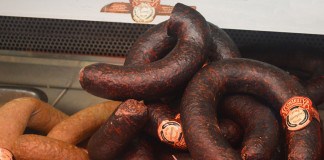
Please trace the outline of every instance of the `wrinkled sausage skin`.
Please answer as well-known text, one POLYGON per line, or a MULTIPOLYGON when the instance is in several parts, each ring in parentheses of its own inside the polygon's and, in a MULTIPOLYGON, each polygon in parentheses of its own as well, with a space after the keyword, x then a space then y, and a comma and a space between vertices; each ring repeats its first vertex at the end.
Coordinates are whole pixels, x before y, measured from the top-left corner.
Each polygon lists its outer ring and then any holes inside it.
POLYGON ((211 41, 208 28, 208 25, 203 16, 195 10, 178 2, 175 6, 167 23, 167 31, 168 35, 177 37, 177 43, 174 49, 164 58, 158 61, 142 66, 116 66, 103 63, 94 64, 87 66, 80 71, 80 83, 84 90, 94 95, 105 98, 115 100, 135 99, 140 100, 144 100, 157 99, 178 90, 179 88, 183 88, 196 72, 200 69, 207 59, 207 51, 211 41))
POLYGON ((307 81, 305 85, 305 87, 307 90, 310 97, 310 98, 315 105, 319 105, 323 103, 324 103, 324 75, 321 76, 317 77, 316 77, 307 81))
MULTIPOLYGON (((205 67, 195 75, 188 85, 182 98, 180 110, 181 118, 184 131, 185 139, 189 150, 194 159, 241 159, 224 139, 221 135, 217 124, 216 109, 219 100, 224 93, 249 93, 263 99, 273 107, 278 115, 282 106, 289 98, 296 96, 307 96, 305 89, 294 79, 285 72, 271 65, 257 61, 237 58, 238 59, 228 59, 213 63, 205 67)), ((288 159, 300 159, 301 157, 305 159, 320 159, 321 143, 320 128, 320 124, 317 120, 313 120, 310 124, 303 129, 298 131, 292 131, 286 130, 287 155, 288 159)))
POLYGON ((147 107, 141 102, 131 99, 129 99, 118 106, 117 110, 110 116, 107 120, 91 137, 88 143, 87 150, 88 148, 89 156, 92 160, 102 160, 115 159, 127 146, 131 141, 133 139, 139 134, 141 130, 147 122, 148 116, 147 107))
POLYGON ((265 46, 259 45, 247 46, 240 48, 241 54, 242 52, 242 57, 246 58, 253 59, 268 63, 276 66, 293 73, 299 77, 303 79, 308 79, 314 77, 321 76, 319 75, 324 75, 324 57, 321 51, 314 48, 299 44, 282 44, 280 45, 269 45, 265 46))
POLYGON ((124 66, 131 65, 138 65, 147 64, 163 58, 165 56, 175 47, 177 40, 176 42, 176 37, 172 37, 167 34, 167 21, 166 21, 152 27, 145 32, 135 41, 125 59, 124 66))
MULTIPOLYGON (((170 121, 174 121, 178 122, 179 120, 175 117, 175 113, 170 109, 168 105, 161 103, 150 103, 152 104, 147 104, 149 114, 149 118, 148 122, 145 127, 145 131, 150 135, 154 137, 159 139, 158 132, 158 128, 161 123, 166 120, 170 121)), ((219 124, 221 131, 222 135, 227 139, 232 146, 237 146, 241 140, 243 133, 243 131, 240 126, 231 120, 229 119, 221 119, 220 123, 219 124)), ((185 147, 179 147, 172 144, 166 143, 172 147, 179 149, 184 150, 187 148, 185 147)))
POLYGON ((152 145, 145 137, 144 137, 139 138, 135 143, 135 141, 131 144, 129 149, 124 152, 126 153, 122 156, 121 160, 154 160, 155 158, 153 153, 153 149, 151 145, 152 145))
MULTIPOLYGON (((175 37, 172 37, 167 34, 167 22, 164 22, 152 27, 139 37, 133 45, 129 53, 125 59, 124 66, 135 65, 141 65, 148 64, 163 58, 173 49, 176 43, 175 37)), ((209 61, 215 61, 228 58, 234 58, 241 57, 240 53, 236 45, 227 33, 223 30, 217 26, 209 22, 209 27, 212 44, 209 48, 209 61)))
POLYGON ((221 112, 223 116, 230 117, 235 122, 241 126, 244 130, 244 136, 242 144, 241 155, 242 159, 249 159, 270 160, 279 144, 279 126, 276 118, 269 107, 266 107, 251 96, 247 95, 239 95, 235 95, 227 96, 223 102, 221 106, 221 112))

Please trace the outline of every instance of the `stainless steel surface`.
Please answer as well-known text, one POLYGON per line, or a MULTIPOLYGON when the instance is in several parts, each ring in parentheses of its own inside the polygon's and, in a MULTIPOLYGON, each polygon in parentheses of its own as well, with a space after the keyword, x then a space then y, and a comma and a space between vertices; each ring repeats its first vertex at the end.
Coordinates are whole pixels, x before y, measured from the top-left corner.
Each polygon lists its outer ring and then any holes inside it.
MULTIPOLYGON (((39 58, 37 59, 42 59, 47 62, 49 61, 56 62, 51 60, 57 59, 60 60, 64 60, 72 64, 80 62, 85 64, 93 62, 103 62, 116 65, 122 65, 124 62, 125 58, 121 57, 101 56, 82 55, 78 55, 74 54, 75 55, 70 54, 52 53, 39 52, 29 51, 23 51, 5 50, 1 50, 0 48, 0 57, 7 56, 23 59, 24 57, 32 59, 39 58)), ((8 60, 8 58, 5 59, 8 60)), ((65 64, 68 65, 68 64, 69 63, 65 64)))
POLYGON ((80 110, 92 105, 105 101, 107 101, 106 99, 100 98, 92 95, 83 90, 79 89, 67 89, 67 91, 65 93, 59 100, 55 105, 55 109, 56 108, 70 115, 80 110))
POLYGON ((37 98, 45 102, 48 102, 48 98, 46 94, 41 90, 36 88, 29 87, 15 86, 5 86, 7 85, 1 86, 0 84, 0 106, 5 103, 17 98, 26 97, 32 97, 37 98))
POLYGON ((106 100, 89 94, 81 88, 78 79, 79 72, 81 68, 87 65, 98 62, 104 62, 119 65, 123 64, 123 59, 114 60, 114 58, 110 59, 106 57, 102 59, 96 56, 92 56, 91 58, 81 57, 77 57, 71 58, 63 56, 53 57, 53 55, 42 53, 40 57, 38 53, 22 55, 17 52, 12 52, 15 54, 7 54, 10 52, 4 52, 0 50, 0 85, 14 85, 20 87, 27 87, 36 88, 46 93, 48 97, 48 103, 68 114, 72 114, 80 110, 89 106, 106 100))
POLYGON ((70 58, 70 56, 62 56, 50 54, 42 53, 25 54, 24 56, 19 56, 24 53, 16 52, 12 52, 12 55, 7 51, 0 50, 0 71, 1 75, 5 75, 0 77, 0 83, 6 84, 10 84, 29 85, 50 88, 54 87, 57 88, 68 88, 81 89, 78 80, 78 75, 81 68, 90 64, 99 62, 103 62, 116 65, 122 65, 125 60, 121 58, 107 57, 101 58, 96 56, 86 57, 74 57, 74 59, 70 58))

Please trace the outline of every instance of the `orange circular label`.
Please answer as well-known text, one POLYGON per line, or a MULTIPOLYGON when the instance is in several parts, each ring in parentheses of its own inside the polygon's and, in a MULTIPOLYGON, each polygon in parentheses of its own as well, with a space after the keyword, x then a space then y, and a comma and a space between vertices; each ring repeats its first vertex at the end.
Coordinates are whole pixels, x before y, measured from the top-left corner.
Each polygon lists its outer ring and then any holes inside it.
POLYGON ((158 129, 158 135, 160 139, 162 142, 170 144, 177 148, 182 149, 186 149, 186 145, 184 139, 182 128, 181 124, 175 121, 164 120, 159 126, 158 129))
POLYGON ((2 148, 0 148, 0 160, 13 160, 13 156, 9 150, 2 148))
POLYGON ((320 121, 319 115, 317 110, 312 106, 312 103, 310 99, 306 97, 297 96, 289 99, 286 102, 282 107, 280 111, 280 113, 283 119, 283 122, 287 124, 286 125, 287 129, 293 131, 302 129, 306 127, 312 120, 314 118, 320 121))

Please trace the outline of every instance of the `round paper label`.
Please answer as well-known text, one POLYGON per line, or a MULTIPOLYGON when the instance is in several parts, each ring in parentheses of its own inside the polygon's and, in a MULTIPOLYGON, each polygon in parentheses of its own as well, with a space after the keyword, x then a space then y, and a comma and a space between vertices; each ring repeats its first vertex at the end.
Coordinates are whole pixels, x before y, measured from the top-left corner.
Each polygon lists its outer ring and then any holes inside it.
POLYGON ((297 106, 292 108, 291 109, 286 119, 286 124, 289 130, 297 130, 301 129, 305 127, 311 122, 309 112, 307 110, 297 106))
POLYGON ((152 22, 155 16, 155 8, 150 5, 150 4, 143 2, 142 3, 137 6, 136 6, 133 8, 132 17, 134 21, 141 23, 147 23, 152 22))
POLYGON ((164 120, 159 126, 158 129, 158 135, 161 141, 175 146, 176 147, 181 149, 185 149, 186 147, 182 130, 182 128, 181 124, 175 121, 164 120))
POLYGON ((317 111, 312 105, 312 103, 310 99, 306 97, 304 97, 296 96, 296 97, 289 98, 283 106, 280 111, 280 113, 285 123, 286 123, 287 129, 293 131, 302 129, 306 127, 312 120, 314 118, 320 121, 318 112, 317 111))

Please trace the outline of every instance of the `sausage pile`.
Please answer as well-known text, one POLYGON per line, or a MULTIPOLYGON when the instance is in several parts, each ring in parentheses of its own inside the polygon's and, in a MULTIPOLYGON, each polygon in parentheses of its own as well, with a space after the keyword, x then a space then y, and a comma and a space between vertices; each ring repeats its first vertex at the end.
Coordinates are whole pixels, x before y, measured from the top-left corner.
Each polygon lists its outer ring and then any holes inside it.
MULTIPOLYGON (((182 159, 209 160, 238 159, 275 160, 282 159, 301 160, 299 159, 316 160, 322 159, 323 145, 321 122, 316 106, 324 104, 324 56, 317 51, 302 49, 280 50, 278 46, 271 47, 266 50, 253 46, 239 50, 226 32, 206 20, 200 13, 188 6, 179 3, 175 6, 169 19, 151 28, 138 38, 127 57, 124 66, 117 66, 104 63, 98 63, 87 66, 80 71, 80 83, 84 90, 96 96, 112 100, 104 103, 89 107, 69 117, 58 111, 53 111, 47 107, 43 112, 38 112, 39 108, 31 107, 26 112, 23 120, 14 120, 13 134, 6 140, 1 138, 8 136, 8 132, 0 132, 0 154, 12 153, 16 159, 50 159, 54 160, 65 159, 80 159, 103 160, 115 159, 130 160, 178 160, 182 159), (28 125, 44 132, 48 136, 34 135, 22 135, 22 130, 28 125), (35 118, 38 114, 40 124, 36 124, 30 116, 35 118), (46 111, 49 117, 42 115, 46 111)), ((21 100, 15 100, 0 108, 0 128, 5 125, 4 109, 8 110, 21 100)), ((47 106, 33 100, 30 106, 47 106)))
MULTIPOLYGON (((305 55, 304 50, 290 51, 285 58, 282 53, 268 54, 263 57, 263 52, 259 50, 252 51, 244 50, 243 58, 235 44, 225 32, 213 24, 206 21, 202 15, 193 9, 182 4, 177 4, 174 8, 169 20, 154 26, 137 39, 125 61, 124 66, 116 66, 102 63, 90 65, 82 69, 80 73, 80 83, 85 90, 94 95, 104 98, 123 101, 133 99, 144 102, 147 108, 147 119, 143 118, 137 124, 147 121, 140 134, 145 135, 161 142, 156 152, 161 151, 163 147, 169 146, 164 153, 155 153, 166 159, 168 154, 170 159, 179 153, 186 154, 193 159, 316 159, 320 159, 322 146, 321 127, 319 115, 315 106, 323 102, 323 66, 323 57, 317 53, 301 57, 308 57, 306 62, 299 58, 292 58, 293 62, 282 63, 295 55, 305 55), (290 73, 299 73, 291 70, 308 72, 308 77, 290 73)), ((131 120, 124 126, 115 127, 114 135, 108 135, 115 138, 110 144, 104 142, 104 138, 95 137, 112 131, 104 126, 90 139, 88 147, 95 149, 94 154, 89 150, 90 157, 96 160, 105 159, 102 155, 110 150, 105 145, 121 144, 120 140, 124 140, 131 137, 140 144, 144 144, 142 135, 135 138, 133 134, 125 137, 129 133, 135 133, 127 126, 135 121, 131 120), (101 143, 105 143, 100 149, 95 147, 101 147, 101 143), (97 159, 96 155, 102 156, 97 159)), ((111 118, 105 124, 115 124, 111 118)), ((145 146, 137 148, 143 153, 145 146)), ((109 155, 116 154, 113 150, 109 155)), ((147 155, 153 151, 147 151, 147 155)))

